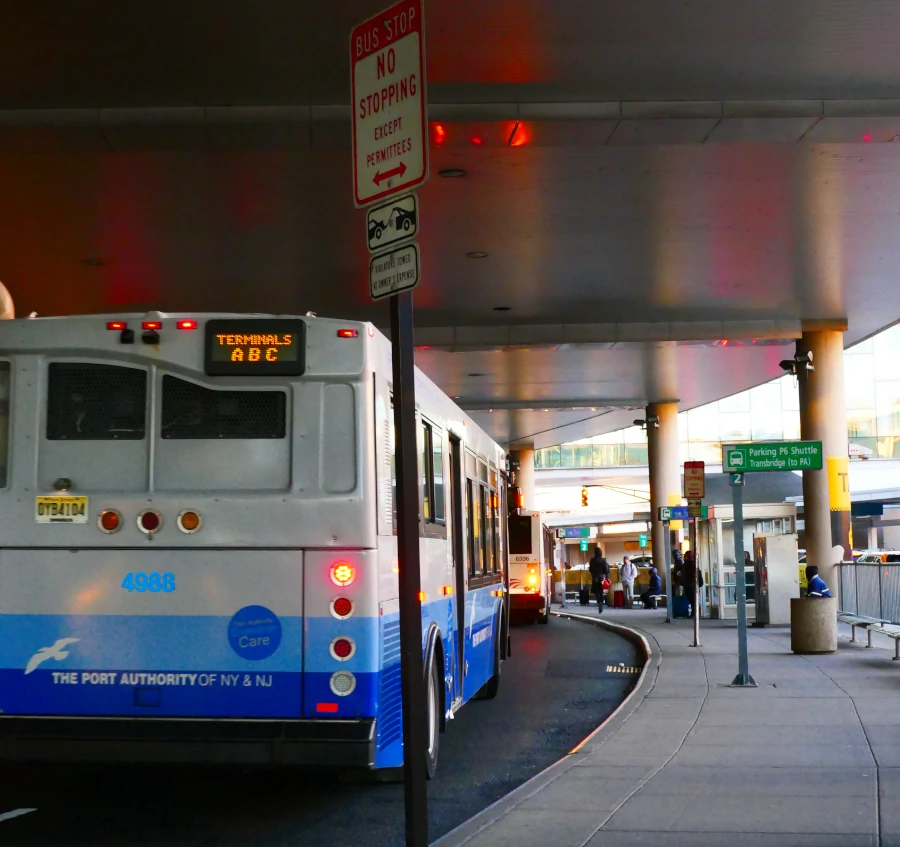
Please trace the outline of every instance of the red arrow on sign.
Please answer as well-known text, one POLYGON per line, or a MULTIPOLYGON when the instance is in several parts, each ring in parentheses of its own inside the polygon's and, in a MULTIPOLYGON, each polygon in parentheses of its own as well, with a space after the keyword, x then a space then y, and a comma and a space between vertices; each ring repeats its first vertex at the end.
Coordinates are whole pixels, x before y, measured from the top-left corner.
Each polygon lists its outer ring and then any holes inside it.
POLYGON ((406 165, 402 162, 396 167, 384 173, 376 172, 373 180, 379 187, 382 182, 394 176, 403 176, 407 169, 406 165))

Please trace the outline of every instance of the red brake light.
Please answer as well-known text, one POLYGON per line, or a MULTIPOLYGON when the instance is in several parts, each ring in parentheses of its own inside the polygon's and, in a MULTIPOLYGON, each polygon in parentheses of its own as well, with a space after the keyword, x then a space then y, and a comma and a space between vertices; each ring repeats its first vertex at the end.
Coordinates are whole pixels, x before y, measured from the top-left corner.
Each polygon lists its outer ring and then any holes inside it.
POLYGON ((341 659, 345 659, 350 656, 353 649, 353 646, 349 640, 345 638, 339 638, 334 643, 332 648, 336 656, 341 659))
POLYGON ((157 532, 162 524, 162 518, 159 512, 152 510, 148 510, 141 513, 137 518, 139 529, 146 533, 151 534, 157 532))
POLYGON ((335 599, 332 605, 335 614, 340 617, 344 618, 350 615, 353 609, 353 604, 348 598, 340 597, 335 599))
POLYGON ((196 329, 198 325, 196 320, 188 319, 183 320, 179 320, 176 325, 178 329, 183 330, 192 330, 196 329))
POLYGON ((143 321, 142 324, 142 330, 162 330, 162 322, 158 321, 143 321))
POLYGON ((317 703, 316 708, 317 712, 322 713, 338 713, 338 703, 317 703))
POLYGON ((107 324, 107 330, 118 331, 125 330, 127 327, 127 322, 121 321, 108 321, 107 324))
POLYGON ((342 338, 354 338, 358 337, 358 330, 354 329, 341 329, 337 331, 337 337, 342 338))

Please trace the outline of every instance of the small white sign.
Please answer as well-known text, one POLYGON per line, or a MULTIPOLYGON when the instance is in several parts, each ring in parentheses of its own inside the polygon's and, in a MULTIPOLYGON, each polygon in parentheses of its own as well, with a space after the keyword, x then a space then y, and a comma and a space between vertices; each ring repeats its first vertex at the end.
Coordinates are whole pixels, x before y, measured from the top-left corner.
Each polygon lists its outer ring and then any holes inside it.
POLYGON ((418 231, 418 207, 416 195, 410 194, 370 208, 367 212, 367 242, 369 251, 375 253, 396 243, 414 238, 418 231))
POLYGON ((421 0, 403 0, 354 28, 350 37, 353 145, 354 201, 357 207, 363 207, 377 200, 406 191, 424 182, 428 175, 428 144, 426 110, 423 13, 421 0))
POLYGON ((370 294, 374 301, 416 288, 420 279, 419 252, 417 243, 410 243, 388 252, 377 255, 371 259, 369 268, 370 286, 370 294))

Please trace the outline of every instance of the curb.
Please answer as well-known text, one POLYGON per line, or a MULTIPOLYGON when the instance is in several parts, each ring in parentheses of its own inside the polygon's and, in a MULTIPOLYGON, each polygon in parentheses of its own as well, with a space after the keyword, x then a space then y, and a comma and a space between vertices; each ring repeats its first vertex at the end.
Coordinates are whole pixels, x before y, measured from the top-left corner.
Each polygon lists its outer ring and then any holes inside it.
POLYGON ((432 843, 431 847, 461 847, 578 764, 578 758, 592 752, 595 744, 604 742, 614 735, 640 705, 655 685, 661 661, 661 650, 653 637, 625 625, 562 610, 551 610, 554 616, 580 621, 611 630, 635 643, 644 654, 645 659, 643 668, 635 686, 614 712, 580 742, 565 756, 549 766, 506 795, 456 827, 432 843))

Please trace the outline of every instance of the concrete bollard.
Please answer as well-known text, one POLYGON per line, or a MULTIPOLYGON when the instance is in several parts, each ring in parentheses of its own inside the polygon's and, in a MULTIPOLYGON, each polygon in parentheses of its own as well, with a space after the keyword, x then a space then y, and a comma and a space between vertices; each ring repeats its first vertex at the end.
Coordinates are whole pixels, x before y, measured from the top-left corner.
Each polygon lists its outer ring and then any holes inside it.
POLYGON ((806 598, 792 598, 790 606, 791 618, 791 648, 793 652, 803 654, 831 653, 837 651, 837 607, 835 598, 810 599, 806 598))

